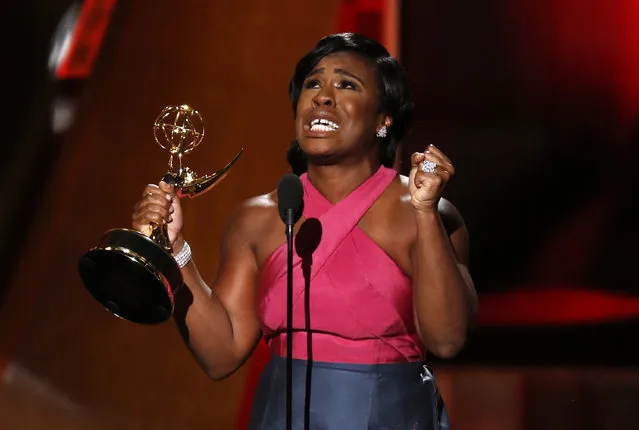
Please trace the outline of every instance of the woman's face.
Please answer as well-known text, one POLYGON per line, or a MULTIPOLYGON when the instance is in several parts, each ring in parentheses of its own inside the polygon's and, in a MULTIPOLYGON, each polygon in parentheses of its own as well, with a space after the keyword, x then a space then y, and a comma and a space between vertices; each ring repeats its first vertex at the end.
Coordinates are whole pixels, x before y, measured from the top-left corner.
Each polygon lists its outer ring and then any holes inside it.
POLYGON ((305 79, 298 103, 296 114, 296 137, 301 147, 311 160, 315 159, 330 162, 342 161, 349 158, 360 157, 371 150, 376 141, 375 135, 386 119, 380 112, 380 96, 376 66, 357 54, 346 51, 325 56, 305 79))

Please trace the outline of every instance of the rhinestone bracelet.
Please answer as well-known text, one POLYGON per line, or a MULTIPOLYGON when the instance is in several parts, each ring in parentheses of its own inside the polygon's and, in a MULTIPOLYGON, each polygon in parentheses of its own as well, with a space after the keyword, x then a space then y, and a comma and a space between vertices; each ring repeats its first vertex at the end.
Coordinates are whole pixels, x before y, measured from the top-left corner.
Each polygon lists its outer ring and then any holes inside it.
POLYGON ((189 242, 184 241, 184 244, 180 251, 175 255, 173 256, 179 267, 182 268, 190 261, 192 256, 191 251, 191 249, 188 243, 189 242))

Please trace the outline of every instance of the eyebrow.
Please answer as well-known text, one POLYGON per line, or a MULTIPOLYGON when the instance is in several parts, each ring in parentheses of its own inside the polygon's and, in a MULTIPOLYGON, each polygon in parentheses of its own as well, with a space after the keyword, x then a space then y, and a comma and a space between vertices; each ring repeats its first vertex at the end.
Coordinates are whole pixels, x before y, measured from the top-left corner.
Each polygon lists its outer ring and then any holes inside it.
MULTIPOLYGON (((344 69, 338 68, 336 70, 335 68, 335 73, 346 76, 350 77, 358 81, 361 85, 365 87, 365 85, 361 78, 354 74, 344 69)), ((317 68, 310 72, 307 76, 308 77, 319 74, 323 73, 325 69, 323 68, 317 68)))

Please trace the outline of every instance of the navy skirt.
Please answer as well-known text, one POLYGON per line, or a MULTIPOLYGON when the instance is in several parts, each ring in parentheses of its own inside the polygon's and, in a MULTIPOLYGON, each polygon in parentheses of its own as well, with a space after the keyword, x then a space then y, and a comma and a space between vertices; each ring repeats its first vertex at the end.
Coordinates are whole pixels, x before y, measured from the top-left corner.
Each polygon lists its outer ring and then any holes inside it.
MULTIPOLYGON (((368 365, 315 362, 307 365, 307 360, 293 360, 292 383, 292 429, 297 430, 391 430, 449 430, 449 421, 442 399, 437 389, 434 376, 428 367, 422 363, 401 363, 368 365)), ((260 378, 254 399, 248 430, 286 430, 286 359, 278 356, 272 356, 260 378)))

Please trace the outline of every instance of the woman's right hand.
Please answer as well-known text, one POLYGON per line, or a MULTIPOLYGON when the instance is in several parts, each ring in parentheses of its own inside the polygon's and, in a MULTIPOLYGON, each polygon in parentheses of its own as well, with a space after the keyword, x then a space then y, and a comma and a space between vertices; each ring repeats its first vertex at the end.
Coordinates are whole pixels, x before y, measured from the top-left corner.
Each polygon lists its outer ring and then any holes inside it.
MULTIPOLYGON (((135 205, 132 217, 132 225, 134 229, 147 236, 151 235, 153 225, 158 225, 166 222, 170 244, 175 245, 176 241, 181 237, 181 231, 183 223, 182 213, 180 203, 173 186, 161 181, 158 185, 150 184, 145 187, 142 197, 135 205)), ((174 249, 174 251, 179 251, 179 249, 174 249)))

